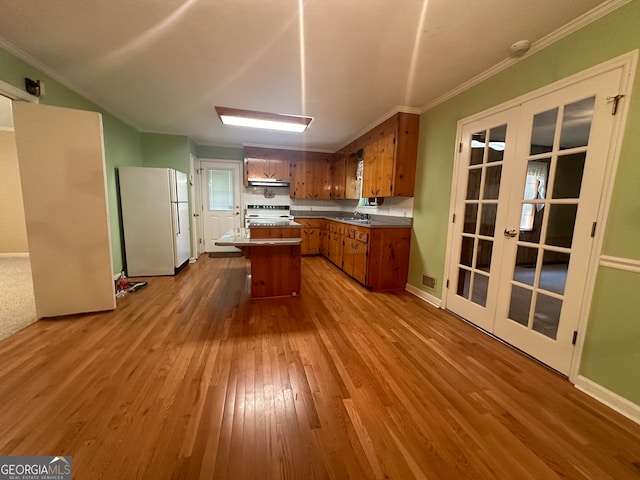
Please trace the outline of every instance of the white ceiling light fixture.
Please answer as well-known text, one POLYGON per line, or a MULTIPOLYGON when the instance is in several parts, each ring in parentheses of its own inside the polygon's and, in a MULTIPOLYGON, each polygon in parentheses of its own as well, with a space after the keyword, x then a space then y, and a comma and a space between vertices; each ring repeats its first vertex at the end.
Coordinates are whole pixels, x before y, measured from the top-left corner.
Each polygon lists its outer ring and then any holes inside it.
POLYGON ((244 127, 303 133, 312 121, 312 117, 280 114, 271 113, 216 106, 215 108, 223 124, 228 125, 244 127))

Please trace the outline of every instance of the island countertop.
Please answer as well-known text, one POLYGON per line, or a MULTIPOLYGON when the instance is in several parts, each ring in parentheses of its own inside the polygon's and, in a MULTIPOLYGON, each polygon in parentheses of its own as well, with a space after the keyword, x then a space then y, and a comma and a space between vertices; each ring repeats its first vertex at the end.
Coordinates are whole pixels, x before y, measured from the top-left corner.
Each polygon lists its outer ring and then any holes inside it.
MULTIPOLYGON (((250 232, 250 228, 236 228, 222 235, 215 243, 216 245, 221 246, 249 247, 268 246, 299 245, 302 241, 302 238, 251 238, 250 232)), ((294 225, 288 225, 288 227, 301 227, 299 223, 294 225)), ((273 228, 271 225, 263 225, 267 228, 273 228)), ((289 222, 293 224, 296 222, 289 222)))

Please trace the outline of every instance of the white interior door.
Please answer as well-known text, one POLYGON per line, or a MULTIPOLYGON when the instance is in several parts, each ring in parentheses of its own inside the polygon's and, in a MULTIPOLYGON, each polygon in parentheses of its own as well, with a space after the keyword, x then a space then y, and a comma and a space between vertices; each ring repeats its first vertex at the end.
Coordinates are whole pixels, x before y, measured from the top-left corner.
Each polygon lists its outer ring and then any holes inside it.
POLYGON ((456 180, 455 215, 459 219, 452 228, 448 270, 449 286, 446 296, 447 308, 563 373, 568 374, 573 356, 576 330, 583 305, 593 246, 593 230, 600 206, 610 144, 615 121, 610 98, 618 93, 622 76, 621 69, 601 74, 526 102, 507 111, 464 125, 461 132, 462 146, 456 180))
POLYGON ((202 216, 205 252, 239 251, 234 247, 226 247, 216 246, 215 242, 228 231, 242 226, 240 188, 241 190, 241 162, 221 161, 201 161, 202 203, 202 216))
POLYGON ((507 201, 509 194, 509 178, 512 174, 515 156, 518 110, 512 109, 465 125, 462 131, 460 157, 463 161, 458 169, 453 230, 449 270, 450 285, 447 291, 447 307, 459 315, 470 320, 483 329, 492 331, 498 291, 496 278, 500 270, 501 252, 504 240, 500 230, 505 221, 507 201))
POLYGON ((16 141, 37 314, 39 318, 114 309, 115 302, 102 130, 102 119, 99 113, 20 102, 13 102, 16 141))

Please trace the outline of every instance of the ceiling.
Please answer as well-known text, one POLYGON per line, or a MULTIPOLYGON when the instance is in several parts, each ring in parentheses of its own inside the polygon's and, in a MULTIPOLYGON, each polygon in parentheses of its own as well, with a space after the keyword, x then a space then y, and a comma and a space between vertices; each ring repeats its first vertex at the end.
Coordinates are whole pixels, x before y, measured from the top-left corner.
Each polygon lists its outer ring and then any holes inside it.
POLYGON ((4 46, 141 131, 187 135, 199 144, 227 146, 256 145, 334 151, 390 114, 400 110, 418 112, 448 92, 508 58, 510 45, 525 38, 534 43, 600 4, 616 3, 612 0, 174 0, 65 0, 61 1, 3 0, 0 6, 0 46, 4 46), (214 105, 314 117, 306 134, 265 132, 222 125, 215 112, 214 105))

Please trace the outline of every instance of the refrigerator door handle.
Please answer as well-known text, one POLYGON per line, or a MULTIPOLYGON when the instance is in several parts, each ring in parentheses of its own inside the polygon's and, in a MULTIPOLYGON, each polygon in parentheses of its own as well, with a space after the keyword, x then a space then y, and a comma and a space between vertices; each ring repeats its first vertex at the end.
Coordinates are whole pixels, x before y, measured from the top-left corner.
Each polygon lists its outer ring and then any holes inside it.
MULTIPOLYGON (((179 206, 176 202, 175 206, 176 210, 177 229, 177 235, 179 235, 181 234, 180 215, 179 210, 179 206)), ((177 195, 177 190, 176 193, 177 195)))

